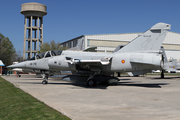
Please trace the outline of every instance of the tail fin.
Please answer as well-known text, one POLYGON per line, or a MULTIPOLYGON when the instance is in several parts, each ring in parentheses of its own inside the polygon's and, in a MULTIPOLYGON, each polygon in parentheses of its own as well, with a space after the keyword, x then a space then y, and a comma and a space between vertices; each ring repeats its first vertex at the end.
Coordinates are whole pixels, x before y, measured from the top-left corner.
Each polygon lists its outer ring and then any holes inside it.
POLYGON ((116 52, 159 52, 160 47, 162 44, 167 33, 170 29, 171 24, 162 23, 158 23, 156 24, 144 33, 145 34, 140 35, 118 51, 116 52))

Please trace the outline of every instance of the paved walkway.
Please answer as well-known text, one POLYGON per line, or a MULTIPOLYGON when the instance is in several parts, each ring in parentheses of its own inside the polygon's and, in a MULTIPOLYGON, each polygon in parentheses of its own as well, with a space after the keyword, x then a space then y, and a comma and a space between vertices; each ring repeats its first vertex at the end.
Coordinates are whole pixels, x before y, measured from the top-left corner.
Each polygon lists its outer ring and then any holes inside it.
POLYGON ((120 77, 121 81, 115 86, 98 85, 97 87, 87 87, 82 83, 71 83, 60 80, 60 78, 49 78, 49 84, 45 85, 42 85, 42 78, 39 78, 34 75, 24 75, 20 78, 18 78, 13 75, 8 77, 1 76, 23 90, 57 110, 63 113, 73 119, 78 120, 121 120, 159 120, 161 119, 166 120, 175 120, 180 119, 180 77, 172 76, 174 77, 166 77, 166 79, 159 79, 158 76, 136 77, 120 77))

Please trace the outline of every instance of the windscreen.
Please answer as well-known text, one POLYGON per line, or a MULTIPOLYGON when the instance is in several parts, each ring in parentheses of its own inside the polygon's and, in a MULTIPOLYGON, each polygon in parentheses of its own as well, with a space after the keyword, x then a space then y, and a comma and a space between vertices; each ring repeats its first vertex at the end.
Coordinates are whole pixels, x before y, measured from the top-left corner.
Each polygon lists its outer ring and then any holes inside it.
POLYGON ((52 51, 51 52, 52 56, 55 56, 61 55, 62 51, 60 50, 54 50, 52 51), (53 55, 53 54, 54 54, 55 55, 53 55))

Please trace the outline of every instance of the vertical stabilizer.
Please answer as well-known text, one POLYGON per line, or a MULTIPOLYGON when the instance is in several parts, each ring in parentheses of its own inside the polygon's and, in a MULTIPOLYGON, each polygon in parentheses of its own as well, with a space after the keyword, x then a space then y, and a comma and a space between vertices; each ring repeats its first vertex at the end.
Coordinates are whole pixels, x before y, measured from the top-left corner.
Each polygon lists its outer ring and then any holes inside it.
POLYGON ((162 23, 157 23, 143 34, 140 35, 118 51, 116 52, 159 52, 160 47, 162 44, 162 43, 164 40, 167 33, 170 29, 171 25, 170 24, 162 23))

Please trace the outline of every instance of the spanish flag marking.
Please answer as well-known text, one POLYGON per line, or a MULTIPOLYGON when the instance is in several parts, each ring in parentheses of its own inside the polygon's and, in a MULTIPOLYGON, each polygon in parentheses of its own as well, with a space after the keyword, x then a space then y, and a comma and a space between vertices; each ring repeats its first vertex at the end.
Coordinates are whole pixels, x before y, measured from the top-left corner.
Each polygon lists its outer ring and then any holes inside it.
POLYGON ((124 64, 125 62, 125 60, 123 60, 120 62, 124 64))

